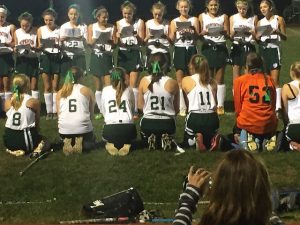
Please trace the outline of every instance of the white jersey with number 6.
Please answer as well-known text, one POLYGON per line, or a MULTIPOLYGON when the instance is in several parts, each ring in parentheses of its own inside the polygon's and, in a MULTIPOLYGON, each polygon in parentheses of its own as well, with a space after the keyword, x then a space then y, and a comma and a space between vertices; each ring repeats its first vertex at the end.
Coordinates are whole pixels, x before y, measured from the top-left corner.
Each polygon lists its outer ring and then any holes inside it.
POLYGON ((27 128, 31 128, 35 127, 35 112, 31 109, 26 106, 27 101, 33 97, 27 94, 24 94, 24 98, 22 102, 21 107, 17 110, 15 110, 11 105, 11 108, 7 111, 6 116, 7 114, 7 120, 5 126, 7 128, 9 128, 15 130, 23 130, 27 128))
POLYGON ((119 106, 117 105, 116 96, 116 90, 111 86, 107 86, 103 89, 102 93, 101 106, 105 124, 124 124, 133 123, 134 100, 134 97, 133 92, 131 88, 126 88, 122 94, 121 98, 121 102, 119 106))
POLYGON ((80 89, 84 86, 80 84, 74 84, 73 89, 71 95, 66 98, 60 98, 59 113, 58 126, 60 134, 84 134, 93 131, 92 123, 90 118, 90 114, 89 107, 90 101, 87 97, 80 93, 80 89))

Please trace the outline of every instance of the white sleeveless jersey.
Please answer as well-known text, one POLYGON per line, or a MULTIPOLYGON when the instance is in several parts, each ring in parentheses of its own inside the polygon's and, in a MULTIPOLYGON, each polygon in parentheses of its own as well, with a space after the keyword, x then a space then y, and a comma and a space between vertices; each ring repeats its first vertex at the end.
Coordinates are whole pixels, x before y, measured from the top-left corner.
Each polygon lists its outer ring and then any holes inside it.
POLYGON ((80 93, 81 88, 85 86, 79 84, 74 84, 73 89, 71 95, 66 98, 60 98, 59 110, 58 125, 60 135, 61 134, 82 134, 90 132, 93 130, 92 121, 91 123, 89 108, 90 101, 87 97, 80 93))
POLYGON ((125 89, 121 97, 121 102, 119 106, 117 105, 116 98, 116 90, 110 85, 111 86, 106 86, 102 91, 102 93, 101 106, 105 124, 124 124, 133 123, 134 100, 134 96, 132 90, 133 89, 127 88, 125 89))
MULTIPOLYGON (((240 14, 236 13, 238 14, 233 15, 233 29, 238 28, 248 28, 250 30, 254 30, 255 28, 255 23, 254 25, 255 19, 255 17, 253 16, 248 18, 244 18, 240 16, 240 14)), ((245 37, 244 36, 244 41, 247 42, 251 42, 253 41, 253 37, 251 33, 249 36, 245 37)), ((240 40, 243 38, 239 37, 235 37, 232 39, 236 40, 240 40)))
MULTIPOLYGON (((225 16, 224 14, 220 16, 216 17, 212 17, 207 13, 202 13, 203 26, 202 29, 203 31, 207 31, 210 28, 218 27, 222 26, 224 27, 225 16)), ((226 39, 224 35, 215 36, 205 35, 204 34, 204 39, 210 40, 216 43, 225 43, 226 39)))
POLYGON ((7 128, 9 128, 15 130, 23 130, 27 128, 32 128, 36 126, 35 121, 35 117, 36 115, 34 111, 26 106, 28 100, 32 98, 33 97, 27 94, 24 94, 24 98, 20 107, 17 111, 11 106, 9 110, 8 110, 6 114, 7 116, 7 120, 5 126, 7 128))
MULTIPOLYGON (((113 41, 114 26, 112 25, 110 25, 104 29, 102 29, 100 28, 98 23, 94 23, 92 26, 92 38, 94 39, 98 39, 101 35, 102 34, 106 33, 109 34, 109 40, 113 41)), ((96 43, 93 49, 94 54, 98 55, 99 54, 104 51, 108 52, 112 52, 112 45, 107 43, 96 43)))
MULTIPOLYGON (((264 42, 268 39, 269 39, 273 40, 269 43, 267 43, 267 48, 278 48, 280 45, 281 38, 280 35, 276 34, 270 34, 272 35, 261 36, 261 41, 264 42)), ((274 15, 273 19, 269 21, 269 20, 265 19, 267 18, 265 17, 259 21, 260 26, 272 25, 270 26, 274 29, 278 29, 279 26, 278 15, 274 15)))
MULTIPOLYGON (((41 35, 41 39, 47 39, 54 40, 55 42, 55 44, 59 44, 59 36, 60 32, 59 28, 54 29, 56 30, 50 30, 46 25, 41 27, 40 26, 41 35)), ((58 53, 59 51, 59 49, 57 48, 45 48, 44 50, 49 53, 58 53)))
MULTIPOLYGON (((138 31, 141 25, 142 20, 140 19, 136 19, 132 25, 126 22, 127 21, 123 18, 124 19, 119 20, 118 25, 119 23, 119 32, 121 35, 120 40, 122 44, 129 46, 136 46, 138 45, 138 41, 136 37, 132 34, 125 37, 122 34, 122 30, 126 27, 133 26, 133 32, 139 33, 138 32, 138 31)), ((126 48, 122 47, 119 48, 122 50, 126 50, 126 48)))
MULTIPOLYGON (((151 51, 151 54, 154 54, 158 52, 164 53, 168 53, 168 51, 170 44, 167 38, 157 37, 158 38, 153 37, 148 40, 148 47, 151 51), (153 43, 158 43, 164 46, 165 47, 156 47, 155 44, 150 44, 153 43)), ((153 19, 146 21, 146 29, 150 32, 148 33, 152 34, 151 30, 158 31, 159 31, 165 35, 168 36, 169 24, 166 20, 162 20, 164 21, 160 24, 156 24, 153 19)))
POLYGON ((297 80, 295 80, 288 83, 291 85, 292 85, 297 88, 298 92, 298 94, 295 99, 291 100, 288 101, 288 114, 289 120, 291 124, 298 123, 300 123, 300 87, 299 89, 300 82, 297 80))
MULTIPOLYGON (((84 24, 80 24, 75 28, 71 26, 70 22, 65 22, 60 28, 60 37, 68 37, 72 40, 67 40, 63 41, 62 45, 68 48, 73 48, 78 49, 78 52, 84 53, 85 48, 84 45, 84 41, 82 40, 75 40, 71 38, 76 38, 82 37, 85 40, 87 40, 87 26, 84 24)), ((64 50, 64 53, 69 56, 74 56, 74 52, 68 51, 69 50, 64 50)))
MULTIPOLYGON (((10 44, 12 41, 11 30, 11 26, 10 24, 6 24, 6 26, 1 26, 0 29, 0 41, 1 43, 10 44)), ((0 52, 11 52, 14 50, 11 47, 1 46, 0 47, 0 52)))
POLYGON ((216 103, 213 94, 211 85, 209 84, 206 86, 201 85, 199 82, 199 74, 195 74, 190 77, 195 81, 196 85, 187 95, 189 103, 188 110, 189 108, 189 112, 207 113, 211 113, 214 112, 214 107, 215 109, 216 103))
MULTIPOLYGON (((31 30, 29 33, 25 32, 22 28, 18 28, 15 33, 17 38, 17 42, 16 45, 29 45, 32 47, 36 48, 37 46, 37 34, 33 28, 31 30)), ((18 51, 18 54, 22 56, 22 55, 28 57, 37 57, 37 53, 33 50, 29 50, 29 52, 23 49, 22 49, 18 51)))
MULTIPOLYGON (((189 26, 195 27, 196 18, 194 17, 189 17, 188 20, 183 21, 179 19, 181 18, 179 17, 175 18, 174 20, 176 28, 176 36, 174 44, 174 46, 181 47, 191 47, 196 45, 194 38, 192 38, 193 34, 190 35, 192 36, 187 38, 182 34, 186 33, 186 30, 184 29, 181 30, 180 27, 180 22, 189 22, 190 24, 189 26)), ((190 28, 189 29, 190 31, 190 28)))
MULTIPOLYGON (((174 95, 173 95, 167 91, 166 91, 164 87, 167 81, 171 79, 170 77, 166 76, 162 76, 160 80, 157 82, 153 83, 153 93, 149 90, 144 93, 144 106, 143 111, 145 119, 146 118, 155 118, 158 116, 164 116, 171 117, 175 116, 175 112, 173 104, 174 99, 174 95)), ((151 75, 146 77, 146 78, 150 83, 151 81, 151 75)))

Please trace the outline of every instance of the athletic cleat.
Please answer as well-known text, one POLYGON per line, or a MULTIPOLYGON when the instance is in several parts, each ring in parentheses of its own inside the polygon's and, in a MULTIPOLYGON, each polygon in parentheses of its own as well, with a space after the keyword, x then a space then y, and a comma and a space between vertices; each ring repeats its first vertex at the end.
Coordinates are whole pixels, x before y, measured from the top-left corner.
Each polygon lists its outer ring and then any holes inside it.
POLYGON ((13 150, 6 149, 6 152, 10 154, 18 157, 21 156, 25 155, 25 151, 23 150, 17 150, 11 151, 13 150))
POLYGON ((225 114, 225 111, 223 106, 219 106, 218 108, 217 106, 217 114, 220 116, 225 114))
POLYGON ((164 151, 169 150, 173 149, 172 148, 172 137, 170 136, 166 133, 167 134, 163 134, 161 137, 161 142, 162 148, 164 151))
POLYGON ((101 113, 99 113, 95 115, 95 119, 98 120, 104 119, 103 118, 103 114, 101 113))
POLYGON ((196 136, 196 150, 201 151, 199 152, 203 152, 207 150, 206 147, 203 142, 203 137, 202 133, 197 133, 196 136))
POLYGON ((271 152, 272 150, 273 152, 276 147, 276 135, 275 135, 273 136, 268 140, 265 139, 263 142, 263 150, 269 151, 271 152))
POLYGON ((118 149, 113 145, 115 144, 111 143, 107 142, 105 146, 106 149, 110 155, 114 155, 113 156, 118 154, 118 149))
POLYGON ((129 144, 124 144, 122 148, 118 151, 118 155, 123 156, 127 155, 129 153, 131 145, 129 144))
POLYGON ((259 148, 257 144, 253 138, 253 135, 248 133, 247 148, 248 150, 253 152, 258 150, 259 148))
POLYGON ((211 140, 211 145, 209 151, 217 151, 215 150, 219 149, 221 139, 221 135, 220 134, 216 134, 211 140))
POLYGON ((47 113, 46 118, 46 120, 51 120, 53 117, 52 113, 47 113))
POLYGON ((178 114, 179 116, 184 117, 186 116, 186 109, 181 109, 179 113, 178 114))
POLYGON ((76 137, 75 139, 75 143, 73 147, 73 152, 78 153, 82 153, 83 149, 83 137, 76 137))
POLYGON ((63 149, 63 153, 67 156, 73 153, 73 148, 71 144, 72 139, 70 138, 64 138, 63 143, 64 141, 63 149))
POLYGON ((57 113, 53 113, 52 115, 52 119, 55 120, 57 120, 58 116, 57 117, 57 113))
POLYGON ((153 134, 151 134, 148 138, 148 149, 151 150, 151 149, 155 150, 156 148, 156 136, 153 134))

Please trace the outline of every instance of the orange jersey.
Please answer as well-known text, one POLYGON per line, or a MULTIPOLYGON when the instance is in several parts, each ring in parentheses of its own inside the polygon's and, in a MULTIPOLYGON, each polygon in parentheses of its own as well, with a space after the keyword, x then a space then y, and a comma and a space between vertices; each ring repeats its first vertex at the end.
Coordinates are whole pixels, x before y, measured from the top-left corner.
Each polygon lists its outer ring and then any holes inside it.
POLYGON ((249 132, 255 134, 267 134, 275 132, 277 125, 277 121, 275 109, 276 103, 276 90, 272 79, 268 76, 265 78, 264 74, 260 73, 254 74, 246 74, 241 76, 234 80, 234 102, 236 115, 237 127, 241 129, 244 129, 249 132))

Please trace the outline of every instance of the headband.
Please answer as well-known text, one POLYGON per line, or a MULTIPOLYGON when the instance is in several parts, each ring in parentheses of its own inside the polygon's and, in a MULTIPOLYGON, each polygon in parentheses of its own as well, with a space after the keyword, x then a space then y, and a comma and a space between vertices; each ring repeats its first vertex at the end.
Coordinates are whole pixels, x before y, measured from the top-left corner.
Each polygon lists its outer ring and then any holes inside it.
POLYGON ((152 74, 157 74, 161 72, 160 66, 158 61, 153 61, 155 62, 151 63, 152 70, 152 74))
POLYGON ((64 83, 65 84, 71 83, 74 84, 75 82, 74 76, 72 72, 70 71, 72 70, 69 70, 65 78, 64 83))
POLYGON ((20 89, 19 85, 14 85, 13 88, 13 93, 15 93, 17 95, 16 100, 19 101, 20 101, 20 89))
POLYGON ((118 80, 122 79, 121 78, 121 72, 117 70, 113 70, 111 74, 111 79, 115 81, 118 80))

